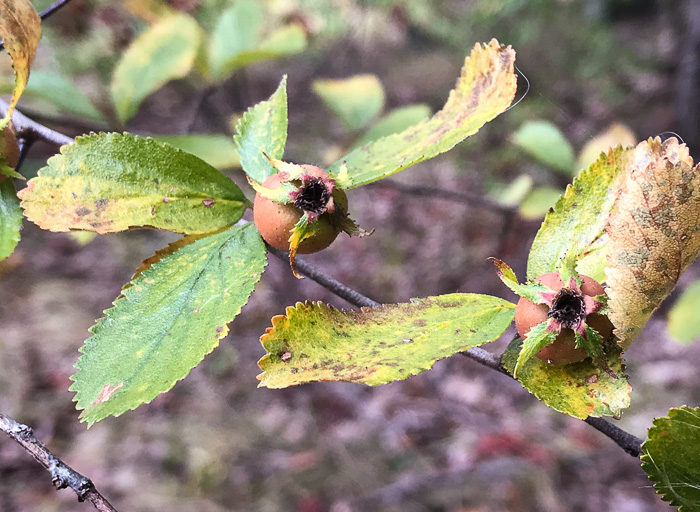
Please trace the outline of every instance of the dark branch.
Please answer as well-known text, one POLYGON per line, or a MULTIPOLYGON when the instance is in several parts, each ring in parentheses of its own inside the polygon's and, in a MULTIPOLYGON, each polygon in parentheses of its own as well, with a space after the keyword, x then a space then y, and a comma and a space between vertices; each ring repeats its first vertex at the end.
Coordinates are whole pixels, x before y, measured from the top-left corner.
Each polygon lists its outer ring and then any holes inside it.
POLYGON ((638 458, 642 452, 641 446, 643 442, 641 439, 621 429, 615 425, 601 418, 591 417, 587 417, 584 421, 602 433, 615 441, 621 448, 634 457, 638 458))
MULTIPOLYGON (((48 7, 38 15, 42 20, 42 21, 49 17, 70 1, 71 0, 58 0, 48 7)), ((4 45, 2 41, 0 41, 0 50, 4 49, 4 45)))
POLYGON ((47 449, 44 444, 35 438, 32 429, 25 425, 18 423, 0 412, 0 429, 17 442, 39 462, 51 475, 53 484, 58 489, 63 489, 69 487, 76 493, 80 502, 89 501, 99 512, 117 512, 115 508, 98 492, 91 480, 72 469, 47 449))
MULTIPOLYGON (((30 119, 20 112, 15 109, 13 113, 12 120, 13 125, 19 137, 30 139, 39 139, 60 146, 71 143, 75 140, 65 135, 55 131, 30 119)), ((6 111, 8 107, 8 103, 0 99, 0 111, 6 111)))

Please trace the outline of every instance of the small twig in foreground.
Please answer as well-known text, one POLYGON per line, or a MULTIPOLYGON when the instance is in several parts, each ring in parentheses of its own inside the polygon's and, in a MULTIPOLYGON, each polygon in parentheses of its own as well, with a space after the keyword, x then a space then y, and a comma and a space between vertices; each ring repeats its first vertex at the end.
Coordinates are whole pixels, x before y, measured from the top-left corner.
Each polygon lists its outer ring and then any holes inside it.
MULTIPOLYGON (((12 116, 12 123, 19 137, 32 138, 38 139, 61 146, 74 142, 74 139, 51 129, 34 121, 15 109, 12 116)), ((4 101, 0 99, 0 111, 5 112, 9 105, 4 101)))
POLYGON ((19 423, 0 412, 0 429, 17 442, 39 462, 51 475, 53 483, 58 489, 70 487, 77 495, 79 501, 89 501, 99 512, 118 512, 97 490, 91 480, 72 469, 49 451, 44 444, 36 439, 31 428, 19 423))

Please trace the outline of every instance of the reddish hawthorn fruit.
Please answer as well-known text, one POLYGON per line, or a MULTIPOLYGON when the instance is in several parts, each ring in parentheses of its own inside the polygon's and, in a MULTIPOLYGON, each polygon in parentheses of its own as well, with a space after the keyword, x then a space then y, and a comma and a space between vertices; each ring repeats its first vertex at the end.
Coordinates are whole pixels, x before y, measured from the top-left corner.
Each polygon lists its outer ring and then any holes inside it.
POLYGON ((605 341, 609 338, 614 328, 608 317, 594 312, 599 305, 593 297, 604 294, 604 289, 598 282, 588 276, 580 275, 582 282, 580 286, 566 286, 557 272, 540 275, 535 281, 543 284, 552 290, 550 306, 546 304, 536 304, 525 298, 521 298, 516 306, 515 320, 517 331, 524 340, 531 328, 551 318, 561 325, 561 332, 550 345, 545 346, 536 355, 539 359, 558 365, 562 365, 581 361, 587 357, 586 351, 575 347, 575 330, 582 332, 586 324, 597 331, 605 341))
MULTIPOLYGON (((293 202, 284 204, 265 197, 259 192, 255 195, 253 211, 255 224, 264 240, 273 247, 286 251, 290 250, 290 234, 305 212, 318 222, 317 231, 310 237, 303 240, 299 245, 296 252, 305 254, 317 252, 329 246, 343 229, 341 224, 334 217, 346 217, 348 204, 345 192, 335 187, 333 182, 323 170, 313 165, 301 165, 305 172, 301 178, 301 182, 293 202)), ((279 172, 262 182, 262 187, 273 190, 280 188, 281 184, 289 179, 287 172, 279 172)))
MULTIPOLYGON (((0 156, 8 166, 14 169, 18 165, 20 153, 18 141, 13 129, 8 124, 0 133, 0 156)), ((5 175, 0 173, 0 183, 8 177, 5 175)))

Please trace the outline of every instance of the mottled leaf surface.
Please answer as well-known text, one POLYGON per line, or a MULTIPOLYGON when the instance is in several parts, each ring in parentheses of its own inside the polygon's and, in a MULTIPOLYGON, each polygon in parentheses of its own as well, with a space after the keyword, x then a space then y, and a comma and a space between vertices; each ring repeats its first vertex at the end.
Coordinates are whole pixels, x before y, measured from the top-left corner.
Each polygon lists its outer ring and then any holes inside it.
POLYGON ((573 149, 560 130, 550 122, 544 121, 528 121, 521 126, 512 137, 513 142, 539 161, 547 166, 570 175, 574 172, 574 153, 573 149))
POLYGON ((609 288, 607 292, 611 311, 609 316, 616 328, 615 332, 623 348, 627 348, 655 310, 674 287, 679 277, 695 258, 700 248, 700 167, 694 167, 686 146, 671 138, 663 142, 657 137, 641 143, 634 149, 625 181, 619 195, 607 229, 609 240, 607 250, 608 265, 605 270, 609 288))
POLYGON ((0 182, 0 260, 5 258, 11 254, 20 239, 20 231, 22 220, 22 214, 19 202, 12 179, 6 179, 0 182))
POLYGON ((347 131, 355 132, 361 129, 380 113, 384 106, 385 100, 385 90, 376 75, 368 74, 362 74, 343 79, 318 79, 313 84, 313 90, 340 121, 347 131))
POLYGON ((277 172, 264 155, 265 154, 271 158, 278 159, 283 158, 287 135, 287 93, 286 86, 287 80, 285 75, 277 89, 268 100, 261 102, 247 110, 237 125, 237 133, 234 138, 243 169, 250 178, 259 183, 277 172))
POLYGON ((669 312, 668 319, 668 333, 675 339, 683 343, 689 343, 700 338, 700 304, 700 281, 696 281, 686 288, 674 304, 669 312))
POLYGON ((642 468, 653 483, 653 487, 663 500, 679 508, 679 512, 695 512, 700 510, 700 408, 682 407, 669 410, 668 417, 656 418, 648 432, 648 437, 642 446, 643 455, 641 456, 642 468))
POLYGON ((385 137, 355 149, 337 161, 329 170, 337 174, 343 162, 347 162, 352 188, 379 180, 402 170, 421 161, 432 158, 450 149, 469 136, 477 132, 483 125, 503 112, 512 102, 516 89, 516 76, 514 72, 515 51, 509 46, 502 46, 495 39, 486 45, 477 44, 466 60, 456 87, 452 90, 444 107, 430 119, 408 128, 400 133, 385 137))
MULTIPOLYGON (((625 172, 629 151, 619 147, 600 157, 590 168, 584 170, 573 181, 546 216, 533 242, 528 260, 528 278, 533 279, 545 273, 557 271, 560 262, 570 250, 576 251, 579 261, 588 256, 594 244, 604 235, 606 226, 625 172)), ((579 272, 592 276, 588 271, 600 275, 605 264, 604 258, 598 258, 597 262, 603 266, 598 270, 588 267, 585 273, 579 267, 579 272)), ((598 250, 604 249, 598 245, 598 250)))
POLYGON ((201 39, 201 29, 194 19, 184 14, 165 17, 135 39, 123 54, 114 71, 110 88, 117 115, 124 123, 138 111, 138 107, 145 98, 168 82, 186 76, 194 65, 201 39))
POLYGON ((228 332, 227 324, 235 318, 247 301, 266 264, 265 246, 252 223, 187 243, 176 243, 175 251, 165 250, 144 265, 106 314, 91 330, 92 334, 83 347, 71 388, 76 394, 77 408, 82 410, 81 419, 90 425, 110 415, 117 416, 152 400, 161 393, 166 392, 214 349, 228 332))
POLYGON ((29 72, 35 56, 37 46, 41 37, 41 21, 30 0, 0 0, 0 38, 11 58, 15 75, 15 86, 9 106, 4 118, 0 122, 0 129, 4 127, 9 121, 16 104, 25 88, 29 77, 29 72))
POLYGON ((514 315, 514 305, 499 298, 473 294, 452 294, 413 300, 409 303, 368 308, 357 311, 341 311, 320 303, 297 303, 296 307, 288 307, 285 315, 273 317, 272 325, 260 339, 267 353, 258 364, 263 371, 259 378, 263 387, 276 388, 316 381, 343 381, 377 385, 403 379, 430 369, 436 361, 468 349, 497 339, 511 323, 514 315))
MULTIPOLYGON (((546 363, 535 357, 528 359, 518 370, 518 380, 522 386, 551 408, 577 418, 609 416, 619 417, 622 410, 629 406, 631 388, 621 368, 622 361, 617 354, 608 354, 608 366, 620 377, 616 380, 599 368, 593 365, 589 359, 577 363, 559 366, 546 363)), ((502 365, 513 374, 523 342, 518 336, 509 345, 502 358, 502 365)))
POLYGON ((164 142, 198 157, 213 166, 219 169, 223 169, 235 167, 240 167, 240 160, 234 142, 230 136, 219 134, 183 134, 181 135, 158 135, 153 137, 156 141, 164 142))
POLYGON ((184 233, 204 233, 230 226, 239 220, 248 203, 237 185, 219 171, 197 157, 155 140, 126 134, 104 133, 79 137, 76 142, 61 149, 61 154, 52 157, 36 177, 29 181, 28 186, 19 193, 26 216, 41 227, 54 231, 85 230, 103 234, 138 227, 150 227, 184 233))

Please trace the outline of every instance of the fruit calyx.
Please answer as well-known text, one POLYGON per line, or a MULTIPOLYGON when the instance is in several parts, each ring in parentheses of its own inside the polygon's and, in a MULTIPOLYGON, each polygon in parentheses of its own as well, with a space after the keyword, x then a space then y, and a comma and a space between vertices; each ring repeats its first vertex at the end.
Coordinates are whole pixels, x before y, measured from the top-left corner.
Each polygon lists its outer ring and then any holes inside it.
POLYGON ((337 177, 313 165, 297 165, 265 156, 278 173, 267 178, 261 185, 249 178, 249 182, 256 191, 254 206, 254 221, 265 241, 275 248, 289 252, 290 265, 296 278, 303 278, 296 270, 294 264, 297 252, 304 253, 311 253, 319 251, 330 245, 341 231, 351 235, 363 236, 369 234, 360 228, 349 216, 347 208, 347 195, 338 185, 347 181, 347 169, 344 165, 337 177))

